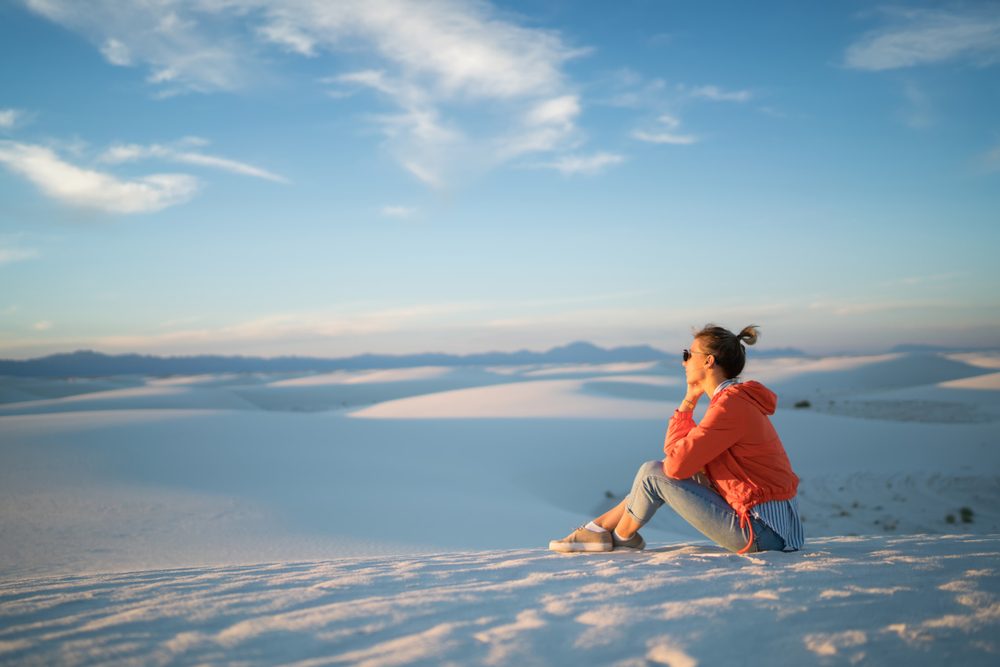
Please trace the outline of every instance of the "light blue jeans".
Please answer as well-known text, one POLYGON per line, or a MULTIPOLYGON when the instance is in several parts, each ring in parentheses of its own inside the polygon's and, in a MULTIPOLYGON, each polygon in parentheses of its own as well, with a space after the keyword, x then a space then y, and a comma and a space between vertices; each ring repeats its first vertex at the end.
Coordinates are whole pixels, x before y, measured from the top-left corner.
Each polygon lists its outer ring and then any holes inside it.
MULTIPOLYGON (((672 479, 663 472, 662 461, 650 461, 641 466, 635 478, 626 507, 629 514, 641 524, 647 523, 662 505, 667 504, 680 516, 711 540, 729 551, 738 552, 747 544, 749 535, 741 529, 739 517, 720 494, 713 489, 708 479, 700 473, 689 479, 672 479)), ((753 552, 784 549, 786 541, 761 520, 751 515, 755 539, 749 550, 753 552)))

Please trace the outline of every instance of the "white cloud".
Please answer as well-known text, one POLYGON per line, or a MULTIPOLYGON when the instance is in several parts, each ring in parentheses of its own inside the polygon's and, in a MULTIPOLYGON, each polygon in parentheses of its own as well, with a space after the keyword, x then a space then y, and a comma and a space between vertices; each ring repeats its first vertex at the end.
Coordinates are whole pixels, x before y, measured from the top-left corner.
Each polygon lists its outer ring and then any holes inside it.
POLYGON ((33 327, 36 331, 46 331, 52 329, 53 325, 52 321, 39 321, 34 324, 33 327))
POLYGON ((579 98, 575 95, 566 95, 543 101, 528 112, 526 120, 529 125, 557 125, 564 126, 571 125, 580 112, 579 98))
MULTIPOLYGON (((229 172, 282 183, 289 182, 286 178, 263 169, 242 162, 208 154, 184 150, 158 144, 145 145, 133 144, 120 144, 111 147, 98 158, 101 162, 115 164, 153 158, 218 169, 229 172)), ((180 143, 202 145, 204 140, 196 138, 187 138, 180 143)))
POLYGON ((844 60, 847 67, 875 71, 902 68, 956 60, 965 60, 981 66, 993 65, 1000 62, 1000 3, 985 3, 966 9, 945 10, 931 9, 883 9, 889 23, 882 28, 869 32, 847 49, 844 60))
POLYGON ((698 142, 698 138, 693 135, 682 135, 665 132, 646 132, 637 130, 630 135, 635 139, 649 143, 661 144, 684 145, 690 145, 698 142))
POLYGON ((34 258, 38 256, 38 252, 34 249, 30 249, 14 247, 6 247, 0 246, 0 265, 21 261, 34 258))
POLYGON ((131 180, 123 180, 107 173, 83 168, 64 161, 50 149, 42 146, 0 140, 0 164, 25 177, 48 196, 71 205, 113 213, 143 213, 157 211, 189 200, 199 185, 195 178, 181 174, 155 174, 131 180))
POLYGON ((905 310, 926 310, 930 309, 954 307, 954 302, 946 300, 916 299, 909 300, 901 299, 895 300, 887 299, 880 301, 874 300, 866 302, 850 301, 819 301, 808 304, 807 308, 812 311, 818 311, 822 313, 839 317, 865 316, 880 313, 905 310))
POLYGON ((690 93, 691 97, 706 99, 714 101, 732 102, 736 102, 740 103, 748 101, 752 98, 752 93, 746 90, 734 91, 725 91, 713 85, 708 85, 692 89, 690 93))
POLYGON ((576 133, 575 119, 581 112, 579 98, 575 95, 564 95, 539 102, 525 112, 516 128, 497 138, 496 155, 505 160, 532 153, 548 152, 573 145, 572 139, 576 133))
POLYGON ((436 189, 443 189, 447 183, 434 171, 419 163, 411 161, 404 161, 401 166, 426 185, 436 189))
POLYGON ((223 19, 238 17, 258 2, 251 0, 247 2, 210 1, 193 3, 182 0, 159 0, 155 2, 121 2, 117 0, 91 0, 87 2, 72 0, 21 0, 28 8, 63 26, 82 34, 94 43, 109 63, 119 66, 148 66, 152 72, 148 79, 151 83, 169 84, 168 91, 230 91, 245 87, 262 67, 257 55, 223 19))
POLYGON ((671 130, 676 129, 680 126, 680 120, 674 116, 667 114, 661 114, 657 119, 658 122, 662 124, 666 127, 671 130))
POLYGON ((206 345, 220 345, 256 342, 265 343, 284 340, 328 340, 341 337, 364 337, 380 334, 462 326, 451 320, 484 310, 482 305, 466 303, 446 303, 408 306, 381 310, 356 312, 344 311, 314 311, 272 314, 215 328, 179 328, 172 331, 106 336, 95 339, 89 343, 101 348, 143 350, 162 349, 167 346, 188 346, 204 349, 206 345))
MULTIPOLYGON (((162 88, 162 92, 236 90, 269 75, 262 63, 268 46, 312 58, 343 51, 374 57, 378 68, 336 77, 337 83, 371 88, 391 103, 398 111, 371 117, 384 134, 388 150, 402 166, 424 182, 437 188, 477 168, 490 168, 523 154, 571 149, 577 137, 574 120, 580 113, 579 101, 562 69, 564 62, 585 52, 568 46, 556 32, 518 25, 483 0, 367 0, 363 2, 329 2, 325 0, 160 0, 156 2, 122 3, 115 0, 23 0, 31 9, 94 40, 110 63, 148 67, 148 82, 162 88), (508 119, 518 119, 512 128, 508 119)), ((338 98, 351 93, 338 87, 331 95, 338 98)))
POLYGON ((273 21, 258 29, 260 37, 269 42, 285 47, 288 51, 307 57, 313 57, 317 56, 315 40, 294 26, 280 21, 273 21))
POLYGON ((461 130, 442 119, 440 108, 426 89, 403 78, 395 78, 382 70, 364 70, 338 76, 331 82, 364 86, 384 95, 400 108, 400 112, 377 114, 370 117, 379 127, 386 138, 389 149, 401 166, 426 185, 439 189, 446 187, 451 166, 460 161, 460 156, 470 142, 461 130))
POLYGON ((113 38, 108 38, 100 48, 101 53, 109 63, 119 66, 129 66, 133 64, 129 49, 123 42, 113 38))
POLYGON ((382 215, 389 217, 402 218, 410 218, 417 210, 413 207, 404 206, 398 205, 388 205, 382 207, 381 211, 382 215))
POLYGON ((596 174, 611 166, 622 163, 625 158, 620 155, 604 152, 600 152, 595 154, 587 156, 572 155, 566 156, 544 165, 567 175, 578 174, 596 174))
POLYGON ((20 113, 17 109, 0 109, 0 128, 5 129, 13 128, 18 119, 20 113))
POLYGON ((934 283, 949 282, 966 275, 965 273, 952 272, 950 273, 910 276, 887 282, 886 285, 891 286, 901 285, 910 286, 924 285, 930 283, 934 283))
POLYGON ((28 112, 22 109, 10 108, 0 108, 0 131, 19 128, 33 121, 37 114, 33 112, 28 112))
POLYGON ((635 139, 649 143, 662 144, 685 145, 693 144, 698 142, 699 138, 694 135, 686 134, 679 134, 673 131, 679 129, 681 123, 679 119, 666 113, 658 117, 657 121, 665 130, 658 128, 654 130, 637 130, 633 132, 631 136, 635 139))
POLYGON ((183 163, 214 168, 238 174, 255 177, 282 183, 289 183, 286 178, 263 169, 244 163, 226 158, 194 152, 175 152, 169 157, 174 160, 183 163))

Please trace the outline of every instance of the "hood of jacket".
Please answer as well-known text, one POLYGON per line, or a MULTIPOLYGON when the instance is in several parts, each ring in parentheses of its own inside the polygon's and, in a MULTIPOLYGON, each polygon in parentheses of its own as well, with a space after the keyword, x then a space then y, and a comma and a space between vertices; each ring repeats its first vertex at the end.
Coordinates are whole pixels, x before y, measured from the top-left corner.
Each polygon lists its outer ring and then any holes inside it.
POLYGON ((728 400, 739 399, 750 402, 762 413, 769 416, 774 414, 777 406, 777 395, 772 391, 759 382, 752 380, 731 385, 712 398, 712 403, 724 396, 729 396, 728 400))

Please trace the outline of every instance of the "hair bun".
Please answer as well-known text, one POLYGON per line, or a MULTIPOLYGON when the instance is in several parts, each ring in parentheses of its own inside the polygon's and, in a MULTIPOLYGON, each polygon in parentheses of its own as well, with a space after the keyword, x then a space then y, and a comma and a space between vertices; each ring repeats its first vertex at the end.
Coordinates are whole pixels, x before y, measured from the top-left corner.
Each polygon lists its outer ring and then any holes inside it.
POLYGON ((759 329, 757 325, 750 325, 743 328, 738 335, 738 339, 748 345, 754 345, 757 341, 759 337, 759 329))

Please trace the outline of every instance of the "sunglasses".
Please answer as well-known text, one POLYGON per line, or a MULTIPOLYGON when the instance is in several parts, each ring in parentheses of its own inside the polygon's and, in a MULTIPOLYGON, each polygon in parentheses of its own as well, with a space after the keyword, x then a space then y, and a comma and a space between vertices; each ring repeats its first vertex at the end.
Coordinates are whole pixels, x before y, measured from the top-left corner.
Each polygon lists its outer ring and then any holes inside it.
POLYGON ((684 349, 682 353, 682 358, 685 363, 693 356, 699 354, 706 356, 709 356, 708 353, 698 352, 692 352, 688 349, 684 349))

